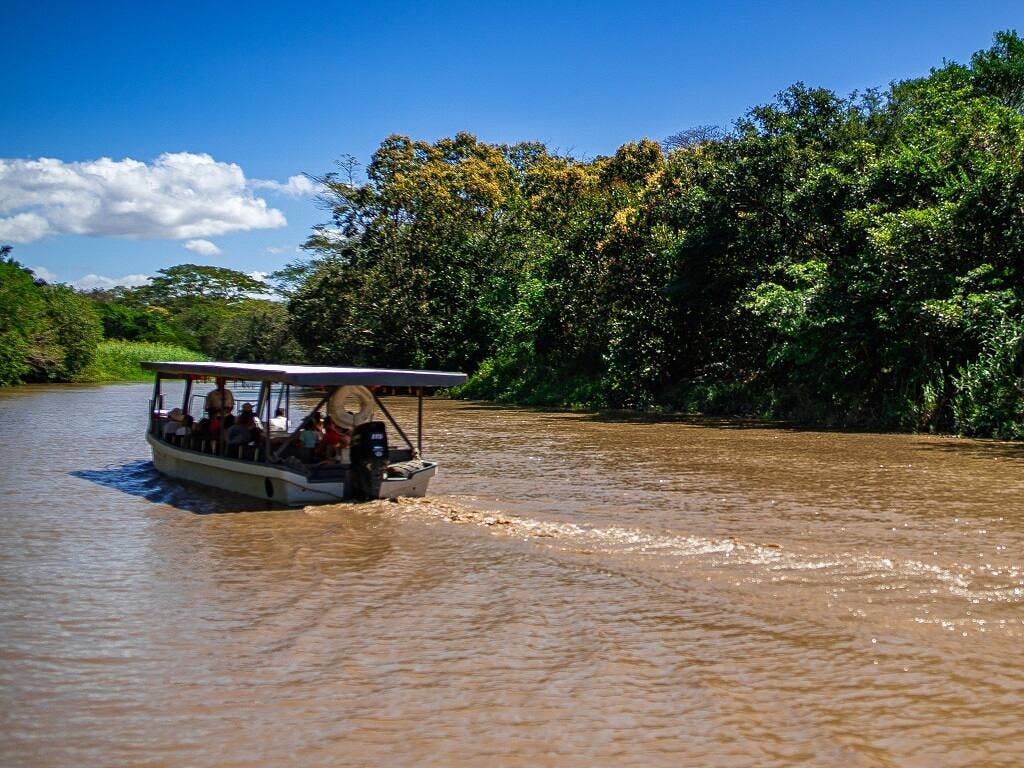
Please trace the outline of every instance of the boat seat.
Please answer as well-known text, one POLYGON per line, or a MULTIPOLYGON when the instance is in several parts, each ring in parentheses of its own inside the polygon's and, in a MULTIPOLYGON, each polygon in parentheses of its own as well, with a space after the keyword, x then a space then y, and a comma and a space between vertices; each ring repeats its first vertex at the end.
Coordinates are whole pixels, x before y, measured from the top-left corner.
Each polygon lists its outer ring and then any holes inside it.
POLYGON ((427 464, 421 459, 407 461, 402 463, 392 464, 387 467, 387 477, 393 477, 410 478, 427 467, 427 464))
POLYGON ((389 461, 392 463, 399 463, 409 461, 413 458, 413 450, 409 448, 391 448, 389 452, 389 461))

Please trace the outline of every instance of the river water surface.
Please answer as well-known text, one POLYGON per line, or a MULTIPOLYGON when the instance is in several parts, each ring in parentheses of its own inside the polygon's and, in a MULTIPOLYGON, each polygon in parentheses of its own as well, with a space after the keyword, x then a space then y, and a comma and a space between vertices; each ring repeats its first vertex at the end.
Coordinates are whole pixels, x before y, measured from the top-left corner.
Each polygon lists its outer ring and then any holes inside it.
MULTIPOLYGON (((148 385, 0 390, 0 764, 7 766, 791 766, 1017 766, 1024 760, 1024 448, 1012 444, 921 436, 827 433, 728 422, 636 421, 499 408, 463 402, 428 401, 425 454, 442 462, 429 499, 288 510, 163 478, 152 470, 143 436, 148 385)), ((414 400, 389 400, 399 417, 414 415, 414 400)))

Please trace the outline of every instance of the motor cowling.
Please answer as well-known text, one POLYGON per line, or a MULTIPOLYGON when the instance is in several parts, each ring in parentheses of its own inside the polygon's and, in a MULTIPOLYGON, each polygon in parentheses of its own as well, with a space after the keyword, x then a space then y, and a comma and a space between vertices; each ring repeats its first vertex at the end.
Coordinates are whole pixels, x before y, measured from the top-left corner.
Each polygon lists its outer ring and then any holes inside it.
POLYGON ((379 498, 380 492, 387 470, 389 454, 385 423, 381 421, 371 421, 356 426, 353 432, 351 448, 351 455, 353 478, 353 488, 356 495, 366 499, 379 498))

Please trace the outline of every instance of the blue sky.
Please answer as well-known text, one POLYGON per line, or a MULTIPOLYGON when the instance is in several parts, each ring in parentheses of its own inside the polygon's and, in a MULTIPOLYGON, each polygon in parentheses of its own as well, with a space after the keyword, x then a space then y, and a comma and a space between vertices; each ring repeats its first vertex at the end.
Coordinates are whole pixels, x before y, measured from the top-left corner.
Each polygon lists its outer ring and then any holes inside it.
POLYGON ((190 261, 268 272, 291 260, 313 225, 326 219, 300 176, 328 172, 343 153, 366 161, 382 139, 393 132, 431 141, 464 129, 489 142, 543 141, 553 148, 587 157, 611 153, 622 143, 644 137, 659 138, 698 124, 727 124, 796 80, 844 93, 922 74, 948 60, 965 62, 1000 29, 1024 29, 1022 2, 814 2, 538 3, 435 2, 343 3, 49 3, 8 1, 0 5, 0 28, 4 29, 4 74, 0 81, 0 240, 14 244, 16 259, 67 282, 94 275, 94 284, 190 261))

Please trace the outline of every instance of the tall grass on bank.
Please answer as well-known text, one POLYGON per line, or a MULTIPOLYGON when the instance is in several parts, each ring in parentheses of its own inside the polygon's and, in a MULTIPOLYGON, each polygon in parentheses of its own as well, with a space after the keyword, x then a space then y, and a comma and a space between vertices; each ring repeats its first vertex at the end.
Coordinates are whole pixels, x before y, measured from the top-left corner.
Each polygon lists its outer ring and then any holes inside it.
POLYGON ((154 342, 141 342, 118 340, 106 340, 98 344, 94 361, 75 380, 86 382, 144 381, 152 379, 153 374, 141 368, 140 363, 144 361, 164 360, 185 361, 202 361, 210 359, 201 353, 173 344, 154 342))

